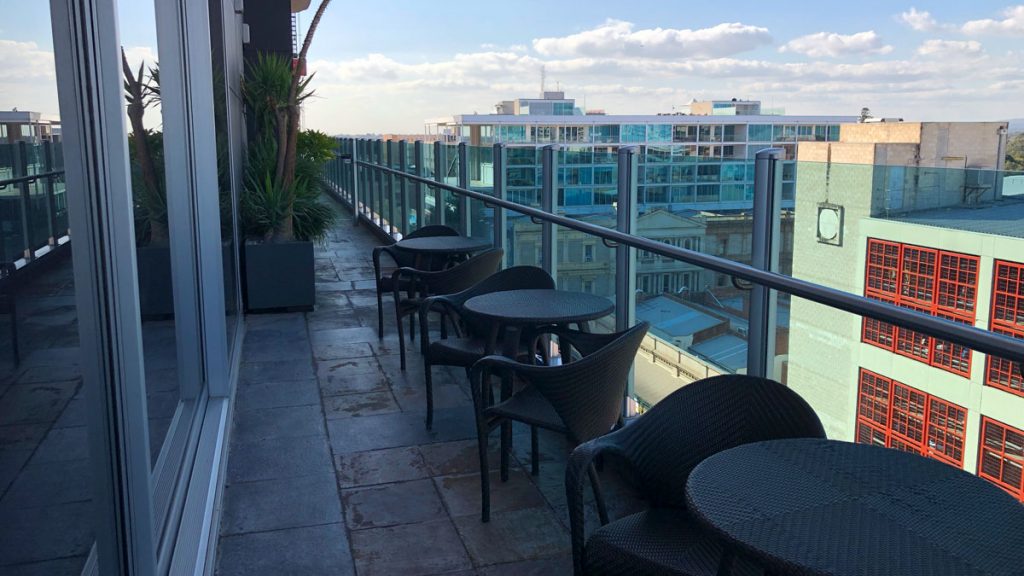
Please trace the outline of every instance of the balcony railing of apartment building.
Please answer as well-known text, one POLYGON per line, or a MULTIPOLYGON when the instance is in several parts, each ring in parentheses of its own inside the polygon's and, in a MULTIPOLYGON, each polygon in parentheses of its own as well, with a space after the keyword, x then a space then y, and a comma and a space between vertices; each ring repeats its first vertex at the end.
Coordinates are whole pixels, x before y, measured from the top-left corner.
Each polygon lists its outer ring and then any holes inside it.
POLYGON ((756 155, 752 206, 738 218, 650 204, 638 211, 640 149, 626 146, 602 161, 614 168, 614 197, 590 211, 566 211, 565 149, 553 144, 531 152, 538 167, 534 187, 509 184, 511 147, 355 139, 340 139, 338 158, 326 167, 327 178, 356 221, 364 223, 384 239, 398 239, 421 225, 443 223, 505 249, 506 265, 541 265, 557 279, 560 288, 597 293, 615 301, 615 314, 603 328, 620 330, 646 319, 653 327, 638 355, 627 409, 641 411, 683 384, 717 373, 742 372, 780 379, 809 399, 832 437, 886 445, 931 456, 978 473, 1024 500, 1022 488, 1001 480, 988 461, 1020 449, 1010 440, 997 451, 988 442, 990 420, 1019 431, 1023 395, 1019 360, 1024 359, 1024 289, 1020 261, 1024 199, 1010 191, 1020 177, 1003 171, 832 164, 800 161, 795 207, 797 231, 779 232, 793 213, 782 209, 782 153, 767 149, 756 155), (873 422, 866 406, 872 399, 864 377, 880 370, 889 383, 920 393, 909 409, 899 403, 900 390, 885 390, 884 415, 873 422), (740 221, 742 251, 728 250, 706 227, 714 219, 740 221), (879 271, 875 245, 895 238, 925 251, 918 259, 910 247, 882 262, 891 268, 879 271), (911 430, 895 429, 908 411, 911 430), (939 421, 939 409, 952 406, 952 417, 939 421), (859 185, 858 200, 840 187, 859 185), (886 294, 911 294, 915 280, 918 293, 902 298, 886 294), (703 252, 716 243, 719 255, 703 252), (704 242, 685 242, 689 234, 704 242))

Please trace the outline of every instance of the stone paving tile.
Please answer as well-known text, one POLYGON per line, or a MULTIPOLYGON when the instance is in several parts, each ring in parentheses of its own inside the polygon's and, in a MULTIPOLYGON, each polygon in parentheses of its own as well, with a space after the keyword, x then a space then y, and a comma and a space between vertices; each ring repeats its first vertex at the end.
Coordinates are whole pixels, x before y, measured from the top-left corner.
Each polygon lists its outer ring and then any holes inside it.
POLYGON ((332 449, 336 454, 449 441, 475 437, 475 423, 465 417, 465 410, 436 410, 432 430, 426 430, 423 416, 419 414, 405 413, 397 413, 333 420, 327 423, 332 449))
POLYGON ((0 524, 0 565, 29 563, 88 554, 94 539, 93 523, 93 508, 90 502, 78 502, 67 504, 14 510, 4 514, 5 521, 0 524), (54 531, 55 525, 64 528, 54 531))
POLYGON ((30 450, 34 449, 42 442, 50 427, 50 423, 34 423, 30 424, 14 424, 7 426, 0 426, 0 449, 21 450, 27 449, 30 450))
POLYGON ((260 409, 235 413, 235 430, 232 438, 239 443, 251 442, 267 438, 309 436, 324 433, 324 425, 320 405, 260 409))
POLYGON ((0 426, 33 423, 52 423, 59 417, 62 411, 73 396, 79 382, 73 381, 65 382, 51 382, 13 385, 6 392, 0 402, 0 426))
POLYGON ((389 389, 388 382, 375 358, 371 357, 364 358, 338 359, 317 362, 317 374, 322 395, 327 396, 360 393, 385 391, 389 389))
MULTIPOLYGON (((472 415, 473 405, 472 400, 468 393, 458 385, 435 382, 433 388, 434 409, 464 407, 472 415)), ((405 386, 393 386, 394 397, 403 411, 420 413, 426 415, 426 389, 422 381, 419 385, 405 386)))
POLYGON ((354 531, 350 535, 353 555, 358 574, 362 576, 424 576, 473 568, 465 547, 449 519, 438 521, 354 531))
POLYGON ((345 514, 346 524, 352 530, 383 527, 402 524, 408 524, 447 519, 447 514, 433 483, 429 478, 347 490, 342 493, 342 501, 345 514))
MULTIPOLYGON (((476 439, 439 443, 420 446, 419 450, 422 455, 431 476, 445 476, 469 474, 479 472, 478 444, 476 439)), ((498 440, 496 436, 489 439, 489 467, 496 470, 499 465, 498 452, 498 440)))
POLYGON ((393 413, 402 411, 389 390, 357 394, 350 394, 338 396, 328 396, 323 399, 324 411, 325 415, 328 420, 393 413))
POLYGON ((36 562, 11 566, 3 566, 3 574, 6 576, 80 576, 87 560, 87 556, 78 556, 76 557, 59 559, 50 561, 36 562))
POLYGON ((479 516, 465 516, 452 519, 476 567, 565 555, 571 552, 569 534, 547 506, 504 512, 492 513, 489 523, 480 522, 479 516))
POLYGON ((346 343, 322 343, 315 346, 314 354, 314 358, 319 361, 337 359, 347 359, 373 356, 373 351, 368 343, 364 342, 350 342, 346 343))
POLYGON ((340 523, 238 535, 221 538, 217 571, 218 576, 264 576, 319 574, 329 574, 339 576, 354 575, 355 571, 344 527, 340 523))
POLYGON ((342 516, 337 492, 336 479, 333 473, 305 477, 230 484, 225 489, 225 502, 221 526, 221 535, 227 535, 342 522, 342 516))
POLYGON ((339 485, 343 488, 388 483, 429 477, 430 473, 419 448, 411 446, 397 448, 344 454, 334 456, 334 463, 339 485))
MULTIPOLYGON (((490 472, 490 499, 492 516, 497 512, 544 506, 546 502, 536 487, 530 482, 528 473, 516 467, 511 467, 508 482, 500 482, 500 473, 497 469, 490 472)), ((481 489, 479 472, 474 474, 435 477, 434 481, 452 517, 473 516, 479 520, 481 509, 481 489)))
POLYGON ((239 411, 246 411, 260 409, 289 407, 319 404, 320 394, 316 379, 308 379, 294 381, 240 382, 235 407, 239 411))
POLYGON ((238 482, 289 478, 330 473, 333 468, 328 444, 325 437, 321 435, 314 436, 269 438, 249 443, 237 443, 232 449, 232 453, 228 463, 228 482, 238 482))
POLYGON ((259 382, 271 382, 290 381, 312 379, 315 375, 311 358, 306 358, 305 361, 277 360, 252 362, 242 362, 240 370, 240 382, 254 383, 259 382))
POLYGON ((5 515, 11 510, 87 501, 92 498, 91 470, 88 459, 65 461, 54 461, 36 464, 31 463, 23 469, 0 502, 0 509, 5 515))
POLYGON ((488 566, 483 568, 478 572, 479 576, 551 576, 570 575, 573 571, 573 560, 571 554, 533 560, 488 566))

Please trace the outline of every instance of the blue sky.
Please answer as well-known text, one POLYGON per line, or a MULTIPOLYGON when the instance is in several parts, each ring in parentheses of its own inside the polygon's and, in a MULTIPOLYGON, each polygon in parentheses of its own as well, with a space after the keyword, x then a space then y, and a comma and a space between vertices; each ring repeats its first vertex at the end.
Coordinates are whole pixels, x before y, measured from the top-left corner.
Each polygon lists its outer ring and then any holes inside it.
MULTIPOLYGON (((511 3, 393 0, 375 3, 334 1, 323 19, 309 58, 319 96, 307 106, 305 123, 332 133, 421 132, 425 119, 460 113, 489 112, 498 100, 532 95, 539 90, 541 65, 546 68, 549 89, 557 85, 589 107, 622 114, 667 112, 693 98, 755 98, 793 114, 855 114, 865 105, 879 115, 928 120, 982 120, 1024 117, 1024 5, 996 1, 954 2, 731 2, 725 11, 716 3, 653 2, 640 4, 597 0, 570 2, 523 0, 511 3)), ((16 106, 56 113, 51 64, 45 65, 51 48, 46 2, 0 1, 0 109, 16 106)), ((121 1, 122 40, 132 59, 153 58, 156 44, 151 0, 121 1)), ((301 16, 303 26, 312 17, 312 9, 301 16)))

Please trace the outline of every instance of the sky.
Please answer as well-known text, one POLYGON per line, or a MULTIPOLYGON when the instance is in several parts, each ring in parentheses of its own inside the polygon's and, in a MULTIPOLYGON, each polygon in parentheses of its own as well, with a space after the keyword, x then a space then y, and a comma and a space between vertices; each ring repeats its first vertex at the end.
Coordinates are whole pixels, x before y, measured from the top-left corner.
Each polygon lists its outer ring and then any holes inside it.
MULTIPOLYGON (((790 114, 856 115, 865 106, 876 116, 921 120, 1004 120, 1024 117, 1024 4, 985 0, 969 2, 910 2, 867 0, 856 2, 760 1, 733 0, 726 11, 716 2, 691 3, 680 0, 638 4, 600 0, 520 0, 513 2, 394 0, 367 2, 333 1, 324 15, 308 56, 317 96, 306 105, 304 124, 332 134, 421 133, 426 120, 455 114, 490 113, 497 101, 538 95, 544 67, 547 89, 562 89, 581 106, 614 114, 650 114, 672 111, 694 99, 754 98, 790 114)), ((31 109, 57 113, 47 1, 0 0, 0 109, 31 109)), ((131 61, 151 60, 157 52, 151 0, 122 0, 120 36, 131 61)), ((314 8, 300 15, 300 28, 306 28, 314 8)))

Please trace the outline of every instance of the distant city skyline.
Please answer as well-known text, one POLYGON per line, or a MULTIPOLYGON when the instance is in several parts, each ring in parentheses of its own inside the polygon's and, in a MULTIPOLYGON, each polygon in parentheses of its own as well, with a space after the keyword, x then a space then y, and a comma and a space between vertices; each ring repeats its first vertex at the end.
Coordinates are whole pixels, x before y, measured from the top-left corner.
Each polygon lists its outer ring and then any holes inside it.
MULTIPOLYGON (((1024 117, 1024 48, 1024 6, 986 0, 965 4, 869 0, 852 5, 770 5, 744 1, 731 4, 727 14, 715 5, 634 6, 602 0, 578 4, 525 0, 497 15, 492 4, 457 1, 430 4, 408 0, 379 5, 332 3, 311 48, 309 66, 318 95, 306 105, 305 124, 332 134, 381 133, 421 133, 426 119, 463 113, 490 113, 498 100, 535 95, 540 89, 540 69, 545 68, 549 90, 558 87, 582 104, 614 114, 651 114, 671 111, 695 98, 752 98, 791 114, 857 114, 863 106, 880 116, 896 116, 911 120, 1002 120, 1024 117)), ((0 107, 57 114, 56 94, 47 4, 0 0, 0 107)), ((120 2, 122 40, 131 61, 154 60, 156 49, 152 2, 120 2)), ((302 29, 312 15, 309 10, 299 16, 302 29)))

